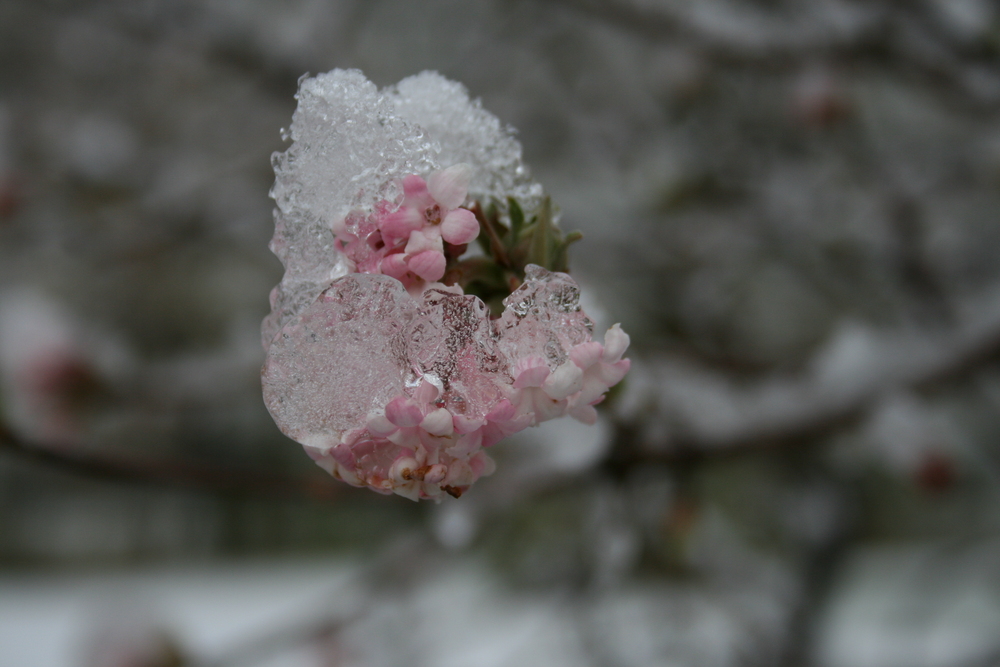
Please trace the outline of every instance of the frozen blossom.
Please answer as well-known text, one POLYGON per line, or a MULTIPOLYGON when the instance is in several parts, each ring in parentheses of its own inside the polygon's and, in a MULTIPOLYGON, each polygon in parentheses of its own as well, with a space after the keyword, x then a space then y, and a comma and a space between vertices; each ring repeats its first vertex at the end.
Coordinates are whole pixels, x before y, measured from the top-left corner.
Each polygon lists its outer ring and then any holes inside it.
POLYGON ((606 335, 604 345, 591 340, 592 324, 578 306, 579 295, 569 276, 530 266, 528 280, 508 298, 506 317, 492 321, 483 301, 456 288, 431 287, 416 298, 407 293, 401 282, 389 276, 352 273, 338 280, 274 338, 263 371, 265 402, 282 430, 303 445, 313 458, 334 476, 348 482, 417 499, 461 494, 480 476, 493 471, 493 463, 483 450, 506 436, 542 422, 569 414, 585 422, 594 421, 593 405, 628 371, 629 361, 620 359, 628 339, 616 324, 606 335), (520 313, 514 308, 527 302, 532 305, 520 313))
POLYGON ((381 92, 357 70, 336 70, 302 80, 297 96, 298 104, 287 136, 293 141, 287 150, 271 157, 276 177, 271 193, 276 203, 275 233, 270 246, 285 266, 285 275, 271 296, 272 312, 262 327, 265 348, 284 323, 319 295, 333 280, 351 271, 335 244, 335 230, 346 218, 358 225, 370 215, 397 209, 407 175, 426 177, 436 169, 462 164, 469 166, 468 196, 480 201, 515 196, 533 205, 543 193, 522 162, 520 145, 498 119, 470 98, 464 87, 433 72, 423 72, 381 92))
POLYGON ((442 280, 446 269, 445 243, 449 244, 454 255, 462 254, 460 248, 478 237, 479 224, 471 210, 459 207, 467 197, 470 169, 469 165, 461 163, 442 170, 433 172, 427 181, 414 174, 402 179, 404 194, 401 205, 392 211, 387 202, 379 205, 368 217, 357 211, 334 223, 335 247, 346 256, 349 270, 366 273, 381 273, 395 277, 418 294, 426 283, 442 280))
POLYGON ((470 99, 462 86, 431 73, 420 74, 380 93, 358 72, 337 71, 302 82, 288 150, 275 156, 276 232, 271 246, 287 267, 285 277, 272 294, 272 313, 262 325, 267 358, 262 373, 265 403, 282 431, 300 443, 323 469, 348 483, 415 499, 462 495, 480 476, 491 474, 495 465, 485 450, 507 436, 550 419, 568 415, 590 424, 597 419, 594 407, 628 370, 628 336, 616 325, 606 333, 604 345, 592 340, 593 323, 579 306, 580 290, 569 275, 533 264, 514 266, 506 257, 495 266, 504 290, 503 313, 496 316, 478 296, 464 293, 462 280, 440 281, 463 272, 465 247, 480 235, 481 225, 500 224, 494 211, 491 223, 481 211, 491 201, 513 201, 506 243, 512 248, 531 246, 544 257, 563 240, 546 203, 528 224, 521 209, 532 211, 541 206, 541 191, 520 161, 520 146, 498 120, 470 99))

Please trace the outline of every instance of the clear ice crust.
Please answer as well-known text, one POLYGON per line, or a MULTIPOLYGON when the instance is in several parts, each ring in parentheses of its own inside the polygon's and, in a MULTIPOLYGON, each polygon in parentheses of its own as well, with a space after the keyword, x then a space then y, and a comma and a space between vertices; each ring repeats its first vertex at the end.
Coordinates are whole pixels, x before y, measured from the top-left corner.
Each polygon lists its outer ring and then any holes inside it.
MULTIPOLYGON (((492 320, 488 307, 477 297, 426 278, 402 282, 383 270, 421 256, 387 233, 403 224, 404 183, 412 203, 416 189, 451 179, 455 199, 483 202, 511 197, 533 207, 543 194, 522 163, 520 145, 498 119, 470 99, 463 86, 426 71, 381 92, 358 71, 337 70, 301 81, 287 151, 272 156, 276 181, 271 193, 277 204, 272 248, 287 272, 271 294, 272 313, 262 323, 262 339, 267 354, 262 374, 264 401, 281 431, 301 444, 322 468, 350 484, 414 499, 459 496, 495 466, 484 450, 506 436, 545 420, 568 414, 591 424, 597 417, 593 407, 628 370, 629 361, 621 358, 629 339, 616 324, 606 335, 604 345, 591 341, 593 324, 579 306, 579 289, 570 276, 529 264, 522 284, 505 300, 503 316, 492 320)), ((467 210, 456 209, 466 221, 473 218, 467 210)))
POLYGON ((262 339, 265 349, 284 323, 316 298, 334 280, 349 271, 334 245, 333 225, 354 210, 368 215, 380 201, 392 202, 398 208, 402 195, 401 180, 409 174, 425 174, 440 167, 463 163, 472 167, 468 198, 482 201, 514 195, 530 205, 541 198, 543 188, 532 179, 522 161, 521 148, 510 129, 468 96, 464 87, 433 72, 422 72, 380 92, 359 70, 336 70, 301 80, 289 135, 293 142, 286 151, 271 156, 276 179, 270 194, 275 201, 275 232, 270 247, 285 266, 285 275, 271 295, 272 314, 263 322, 262 339))

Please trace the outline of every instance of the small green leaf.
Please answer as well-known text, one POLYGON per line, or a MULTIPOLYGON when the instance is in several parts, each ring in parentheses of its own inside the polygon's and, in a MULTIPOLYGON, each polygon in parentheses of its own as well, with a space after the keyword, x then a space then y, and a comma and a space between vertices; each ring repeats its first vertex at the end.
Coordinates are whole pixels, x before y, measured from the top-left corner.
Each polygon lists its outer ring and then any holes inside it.
POLYGON ((550 260, 550 238, 552 234, 551 201, 550 197, 545 197, 542 202, 541 208, 538 214, 538 220, 532 234, 532 242, 530 254, 530 262, 548 268, 550 260))
POLYGON ((563 239, 557 243, 557 249, 555 253, 555 257, 553 261, 552 270, 563 272, 568 272, 569 268, 568 261, 568 250, 569 246, 583 238, 583 233, 577 230, 572 232, 567 233, 563 239))
POLYGON ((515 244, 523 228, 525 220, 523 211, 516 199, 512 197, 508 197, 508 206, 511 225, 511 235, 507 245, 511 247, 515 244))

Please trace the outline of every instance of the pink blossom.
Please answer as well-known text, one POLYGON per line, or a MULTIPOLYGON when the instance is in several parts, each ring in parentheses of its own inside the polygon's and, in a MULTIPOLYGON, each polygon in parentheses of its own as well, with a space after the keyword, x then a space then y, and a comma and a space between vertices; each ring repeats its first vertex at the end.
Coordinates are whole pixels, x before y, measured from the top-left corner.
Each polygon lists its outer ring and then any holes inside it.
POLYGON ((509 308, 500 319, 492 319, 485 304, 456 286, 427 288, 417 297, 404 291, 398 281, 386 276, 348 275, 336 282, 296 319, 288 323, 271 344, 264 370, 265 400, 282 429, 304 445, 316 463, 346 483, 417 500, 462 495, 479 478, 492 472, 495 464, 484 451, 512 433, 568 414, 588 424, 597 420, 596 406, 610 387, 622 380, 631 362, 622 358, 630 340, 617 324, 607 331, 603 344, 590 340, 591 322, 575 303, 579 291, 569 276, 528 265, 525 283, 504 303, 509 308), (369 396, 353 403, 345 397, 369 396), (342 404, 355 405, 348 414, 342 404))
POLYGON ((509 398, 500 398, 485 415, 479 417, 449 410, 443 405, 441 385, 425 378, 409 393, 400 394, 388 401, 383 409, 372 412, 363 426, 347 434, 336 445, 306 447, 316 461, 333 476, 356 486, 364 486, 381 493, 395 493, 414 500, 459 496, 482 476, 491 474, 496 466, 484 449, 521 430, 568 414, 590 425, 598 418, 593 406, 603 400, 605 391, 623 378, 629 367, 629 360, 621 358, 630 341, 617 323, 605 334, 605 345, 590 340, 572 347, 566 360, 552 371, 542 355, 528 355, 514 362, 506 382, 499 375, 491 379, 500 383, 509 398))
POLYGON ((630 343, 629 335, 621 330, 620 324, 615 324, 606 333, 604 346, 594 342, 583 343, 570 350, 570 357, 575 365, 582 370, 581 390, 571 399, 569 411, 570 415, 585 423, 591 424, 595 422, 597 415, 592 406, 603 400, 605 392, 624 378, 630 367, 630 360, 621 358, 630 343))
POLYGON ((350 261, 352 270, 362 273, 381 273, 398 279, 410 290, 419 293, 426 284, 437 282, 444 276, 446 268, 445 243, 458 246, 469 243, 479 235, 479 223, 471 211, 460 207, 467 195, 471 168, 462 163, 431 173, 426 181, 418 175, 408 175, 402 181, 404 196, 399 208, 393 211, 389 202, 382 201, 371 215, 354 212, 334 223, 335 245, 350 261))
POLYGON ((417 175, 408 176, 403 180, 404 196, 402 204, 398 210, 386 216, 379 225, 383 238, 389 243, 395 245, 405 239, 404 256, 403 261, 411 272, 427 282, 435 282, 443 277, 445 270, 444 241, 456 246, 469 243, 479 235, 479 225, 474 214, 467 209, 459 208, 467 196, 471 168, 463 163, 432 173, 426 182, 417 175))
MULTIPOLYGON (((366 427, 354 433, 343 442, 317 454, 317 462, 335 476, 356 486, 366 486, 379 492, 392 492, 414 500, 425 498, 440 498, 445 494, 459 496, 481 476, 491 474, 496 466, 482 450, 484 438, 483 430, 489 426, 488 418, 473 424, 435 404, 441 390, 425 379, 411 396, 402 394, 389 401, 384 410, 370 415, 366 427)), ((500 405, 502 416, 507 416, 509 412, 500 405)))

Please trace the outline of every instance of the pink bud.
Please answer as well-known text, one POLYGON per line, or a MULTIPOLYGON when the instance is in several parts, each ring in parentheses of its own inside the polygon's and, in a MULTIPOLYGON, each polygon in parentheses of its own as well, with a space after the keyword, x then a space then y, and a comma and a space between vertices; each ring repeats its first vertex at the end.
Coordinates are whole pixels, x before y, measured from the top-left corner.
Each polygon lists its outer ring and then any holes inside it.
POLYGON ((419 277, 429 282, 435 282, 441 279, 444 275, 446 267, 446 261, 444 255, 440 252, 429 250, 425 250, 409 257, 407 264, 410 270, 419 277))
POLYGON ((450 211, 441 223, 440 232, 443 239, 449 243, 455 245, 467 244, 477 237, 480 230, 478 221, 472 211, 462 208, 450 211))
POLYGON ((613 363, 619 361, 630 344, 630 337, 621 329, 620 324, 616 323, 606 332, 605 337, 604 351, 602 360, 608 363, 613 363))
POLYGON ((383 258, 380 263, 380 270, 384 275, 388 275, 402 281, 405 276, 409 272, 409 268, 406 263, 406 256, 401 253, 394 253, 383 258))
POLYGON ((433 435, 440 436, 451 435, 454 431, 451 412, 444 408, 438 408, 424 417, 420 424, 421 428, 433 435))

